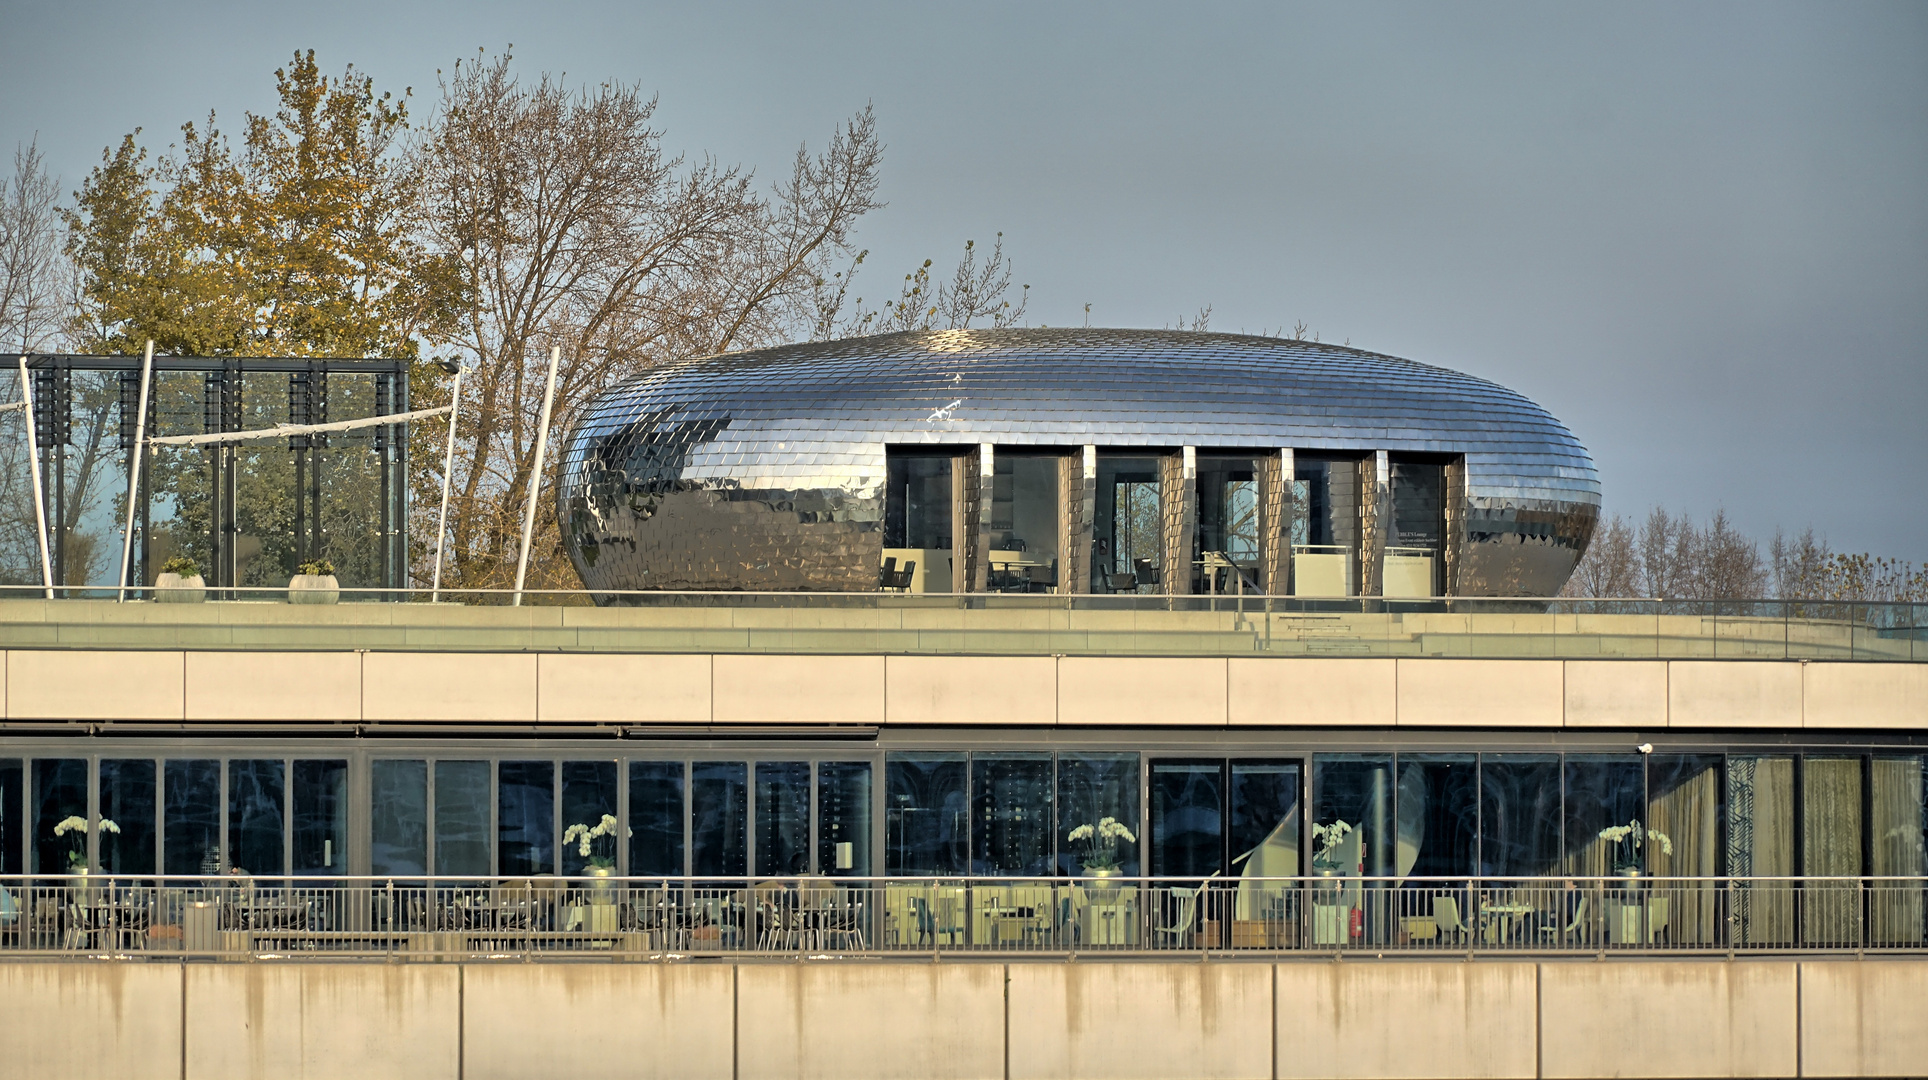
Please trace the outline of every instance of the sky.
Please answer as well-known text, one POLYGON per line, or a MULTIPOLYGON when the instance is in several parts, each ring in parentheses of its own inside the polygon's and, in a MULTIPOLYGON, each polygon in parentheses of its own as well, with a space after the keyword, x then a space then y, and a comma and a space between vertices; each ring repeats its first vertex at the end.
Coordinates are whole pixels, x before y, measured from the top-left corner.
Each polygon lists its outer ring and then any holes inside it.
POLYGON ((275 70, 297 49, 314 48, 325 72, 353 64, 386 89, 414 88, 418 118, 430 111, 438 68, 512 46, 519 72, 636 83, 661 98, 657 118, 671 147, 780 176, 800 142, 820 147, 840 121, 871 103, 886 148, 880 209, 857 232, 873 303, 924 258, 953 263, 966 239, 1003 238, 1037 322, 1108 326, 1168 326, 1210 304, 1212 330, 1268 332, 1303 321, 1324 339, 1462 370, 1518 389, 1564 420, 1597 459, 1607 512, 1640 515, 1656 505, 1702 518, 1718 508, 1755 537, 1812 527, 1840 549, 1928 560, 1928 4, 969 4, 329 3, 0 3, 0 150, 37 138, 69 192, 121 134, 139 126, 156 150, 212 109, 234 130, 245 111, 273 111, 275 70))

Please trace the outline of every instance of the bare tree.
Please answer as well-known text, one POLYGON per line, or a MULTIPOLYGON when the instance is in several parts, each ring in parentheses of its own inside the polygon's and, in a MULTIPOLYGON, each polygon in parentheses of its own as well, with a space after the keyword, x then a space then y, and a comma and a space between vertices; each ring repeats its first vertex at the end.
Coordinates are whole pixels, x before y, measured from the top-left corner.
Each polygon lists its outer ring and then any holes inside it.
POLYGON ((1640 592, 1640 564, 1635 541, 1635 531, 1625 518, 1615 515, 1596 531, 1591 542, 1564 589, 1562 595, 1573 597, 1604 598, 1621 598, 1635 596, 1640 592))
POLYGON ((1717 508, 1706 527, 1692 533, 1695 551, 1694 596, 1699 599, 1716 600, 1758 598, 1765 592, 1767 575, 1757 544, 1734 529, 1726 517, 1723 509, 1717 508))
POLYGON ((63 258, 56 182, 45 172, 43 156, 35 141, 16 150, 12 177, 0 177, 0 347, 10 351, 29 352, 46 350, 58 339, 67 317, 70 301, 68 262, 63 258))
POLYGON ((866 307, 862 297, 850 298, 849 292, 869 251, 859 252, 846 269, 816 282, 814 340, 824 340, 870 333, 970 329, 985 320, 991 329, 1021 325, 1028 305, 1029 285, 1021 285, 1015 300, 1011 295, 1013 269, 1002 250, 1002 233, 997 234, 991 254, 980 263, 974 240, 966 240, 964 251, 948 283, 932 284, 930 258, 904 277, 899 296, 874 309, 866 307))

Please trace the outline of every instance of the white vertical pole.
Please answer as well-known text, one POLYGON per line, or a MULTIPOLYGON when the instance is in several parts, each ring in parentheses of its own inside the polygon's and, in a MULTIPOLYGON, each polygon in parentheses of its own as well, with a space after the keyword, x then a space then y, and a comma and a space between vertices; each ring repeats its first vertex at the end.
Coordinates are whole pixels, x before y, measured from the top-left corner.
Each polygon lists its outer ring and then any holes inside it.
POLYGON ((145 423, 150 389, 151 369, 155 343, 150 338, 146 344, 138 400, 138 409, 135 435, 129 459, 129 482, 121 564, 118 583, 121 587, 116 599, 122 603, 127 599, 131 553, 131 532, 134 519, 139 478, 144 460, 145 423))
POLYGON ((521 538, 513 606, 520 606, 526 577, 527 564, 544 466, 547 439, 552 413, 559 361, 559 347, 552 347, 537 438, 535 459, 531 475, 521 538))
POLYGON ((462 368, 458 367, 453 384, 441 498, 432 586, 432 602, 439 602, 439 592, 443 566, 447 519, 451 493, 452 473, 452 463, 457 431, 457 416, 459 409, 462 368))
POLYGON ((25 404, 24 412, 30 455, 32 490, 36 513, 38 546, 43 578, 45 598, 54 599, 44 496, 34 414, 34 405, 27 356, 19 357, 22 400, 25 404))

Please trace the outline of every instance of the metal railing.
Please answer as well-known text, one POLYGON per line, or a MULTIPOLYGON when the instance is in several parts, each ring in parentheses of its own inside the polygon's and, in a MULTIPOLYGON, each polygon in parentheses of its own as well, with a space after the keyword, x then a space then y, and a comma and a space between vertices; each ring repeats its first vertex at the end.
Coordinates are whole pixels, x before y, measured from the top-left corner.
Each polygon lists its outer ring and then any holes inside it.
POLYGON ((766 956, 808 957, 973 954, 1343 954, 1924 952, 1927 877, 1396 879, 1344 876, 1277 878, 824 878, 740 879, 545 877, 410 881, 382 878, 149 877, 87 875, 0 878, 0 957, 323 958, 397 959, 766 956))

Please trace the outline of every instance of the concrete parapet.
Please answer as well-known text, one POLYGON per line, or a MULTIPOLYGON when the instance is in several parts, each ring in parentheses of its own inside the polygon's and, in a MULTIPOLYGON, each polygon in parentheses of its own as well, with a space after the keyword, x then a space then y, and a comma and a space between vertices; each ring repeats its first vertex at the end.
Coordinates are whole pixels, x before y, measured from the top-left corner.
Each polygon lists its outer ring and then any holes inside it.
POLYGON ((0 1076, 11 1078, 60 1078, 66 1080, 174 1080, 183 1072, 181 972, 180 966, 112 963, 0 963, 0 1076))
POLYGON ((1535 1077, 1537 971, 1532 963, 1390 963, 1278 964, 1275 1006, 1279 1036, 1277 1078, 1535 1077))
POLYGON ((380 964, 253 964, 185 965, 185 1053, 181 1062, 185 1076, 273 1080, 436 1080, 460 1077, 461 971, 451 966, 380 964))
POLYGON ((1096 1080, 1160 1080, 1178 1075, 1203 1078, 1241 1078, 1270 1076, 1272 1046, 1271 967, 1245 964, 1158 963, 1010 964, 1010 1004, 1008 1030, 1011 1080, 1089 1078, 1096 1080))
POLYGON ((1573 961, 1540 963, 1539 1028, 1540 1076, 1551 1078, 1779 1077, 1796 1075, 1799 1005, 1794 962, 1653 960, 1610 963, 1573 961))
POLYGON ((1928 1074, 1928 964, 1920 961, 1806 961, 1800 964, 1801 1077, 1904 1077, 1928 1074))

